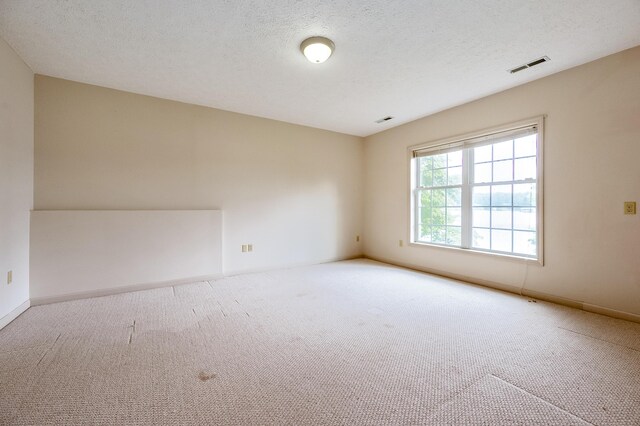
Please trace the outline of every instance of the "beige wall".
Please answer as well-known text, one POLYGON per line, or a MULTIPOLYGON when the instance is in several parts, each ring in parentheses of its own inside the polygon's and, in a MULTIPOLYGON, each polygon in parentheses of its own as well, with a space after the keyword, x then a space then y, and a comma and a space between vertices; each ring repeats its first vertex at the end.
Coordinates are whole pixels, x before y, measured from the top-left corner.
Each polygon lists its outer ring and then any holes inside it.
POLYGON ((0 39, 0 327, 11 318, 11 313, 29 299, 29 214, 33 201, 33 97, 34 89, 32 72, 4 40, 0 39), (7 286, 7 273, 10 269, 13 273, 13 283, 7 286))
POLYGON ((354 237, 361 233, 363 197, 363 142, 361 138, 264 119, 139 95, 37 75, 35 81, 35 209, 83 209, 223 209, 223 260, 225 274, 319 262, 361 255, 361 247, 354 237), (254 244, 253 253, 241 253, 241 244, 254 244))
POLYGON ((640 216, 623 216, 623 201, 640 201, 640 46, 591 63, 409 123, 365 139, 365 254, 371 257, 411 266, 493 283, 513 289, 520 288, 634 314, 640 314, 640 216), (545 263, 543 267, 476 254, 453 252, 447 249, 424 247, 399 247, 398 240, 408 240, 408 146, 431 141, 535 116, 546 113, 544 157, 544 237, 545 263))

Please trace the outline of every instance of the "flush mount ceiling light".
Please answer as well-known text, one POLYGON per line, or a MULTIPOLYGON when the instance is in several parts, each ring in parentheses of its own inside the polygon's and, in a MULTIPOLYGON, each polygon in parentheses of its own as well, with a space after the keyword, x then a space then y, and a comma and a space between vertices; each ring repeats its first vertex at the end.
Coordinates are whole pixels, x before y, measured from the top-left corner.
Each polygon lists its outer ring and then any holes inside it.
POLYGON ((330 57, 335 47, 334 43, 328 38, 316 36, 318 37, 312 37, 305 40, 301 43, 300 48, 305 57, 312 63, 323 63, 330 57))

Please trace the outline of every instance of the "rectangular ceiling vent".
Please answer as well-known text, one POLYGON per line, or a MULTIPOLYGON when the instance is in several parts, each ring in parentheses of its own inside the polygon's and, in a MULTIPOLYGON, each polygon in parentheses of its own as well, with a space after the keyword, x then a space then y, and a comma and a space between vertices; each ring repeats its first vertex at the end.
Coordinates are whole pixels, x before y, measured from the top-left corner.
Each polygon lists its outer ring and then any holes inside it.
POLYGON ((375 121, 375 123, 382 123, 393 119, 393 117, 389 116, 382 118, 375 121))
POLYGON ((546 62, 550 61, 550 57, 544 56, 540 58, 532 61, 526 64, 521 65, 509 70, 510 74, 516 73, 540 64, 546 62))

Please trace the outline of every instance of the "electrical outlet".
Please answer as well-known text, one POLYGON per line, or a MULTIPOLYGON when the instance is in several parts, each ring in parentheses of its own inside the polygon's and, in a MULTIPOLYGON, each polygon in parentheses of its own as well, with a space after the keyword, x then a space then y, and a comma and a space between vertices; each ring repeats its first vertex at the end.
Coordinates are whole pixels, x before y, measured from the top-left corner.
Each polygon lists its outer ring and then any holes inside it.
POLYGON ((246 245, 242 245, 241 249, 243 253, 246 253, 248 250, 248 246, 246 245))
POLYGON ((253 250, 253 246, 252 244, 248 244, 247 246, 247 250, 248 252, 252 252, 253 250))
POLYGON ((404 244, 403 240, 399 240, 399 247, 403 247, 404 245, 404 244))
POLYGON ((632 201, 628 201, 624 202, 624 214, 627 215, 635 215, 636 213, 636 202, 632 201))
POLYGON ((12 283, 12 270, 11 270, 7 272, 7 283, 8 285, 12 283))

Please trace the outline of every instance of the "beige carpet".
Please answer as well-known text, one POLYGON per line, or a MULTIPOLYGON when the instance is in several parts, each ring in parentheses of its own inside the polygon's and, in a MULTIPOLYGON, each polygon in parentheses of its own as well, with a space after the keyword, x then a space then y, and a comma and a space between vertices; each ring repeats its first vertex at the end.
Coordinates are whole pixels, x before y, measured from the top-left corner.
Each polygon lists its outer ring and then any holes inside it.
POLYGON ((448 280, 369 261, 357 260, 226 278, 221 280, 36 307, 32 308, 0 332, 0 425, 103 424, 195 425, 199 424, 378 425, 407 424, 640 425, 640 325, 448 280))

